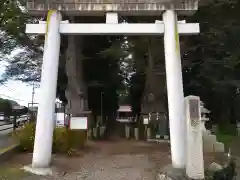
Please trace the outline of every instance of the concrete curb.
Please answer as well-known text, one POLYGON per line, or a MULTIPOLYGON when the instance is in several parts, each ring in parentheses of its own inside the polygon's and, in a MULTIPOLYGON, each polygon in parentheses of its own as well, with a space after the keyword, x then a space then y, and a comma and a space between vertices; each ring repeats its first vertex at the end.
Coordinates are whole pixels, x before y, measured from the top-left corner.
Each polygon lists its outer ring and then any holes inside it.
POLYGON ((2 163, 9 159, 17 150, 17 149, 19 146, 19 144, 14 144, 1 150, 0 151, 0 163, 2 163))

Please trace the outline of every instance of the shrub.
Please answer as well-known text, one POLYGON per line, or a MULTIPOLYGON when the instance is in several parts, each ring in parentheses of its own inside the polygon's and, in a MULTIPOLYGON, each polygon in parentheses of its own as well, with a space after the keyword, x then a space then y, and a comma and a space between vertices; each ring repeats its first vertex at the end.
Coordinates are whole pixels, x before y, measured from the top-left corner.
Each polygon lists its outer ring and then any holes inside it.
MULTIPOLYGON (((71 155, 73 151, 83 148, 85 144, 87 136, 86 135, 86 131, 82 130, 70 130, 64 127, 60 128, 56 128, 54 129, 53 138, 52 151, 55 153, 66 153, 69 155, 71 155)), ((24 151, 31 152, 33 151, 35 134, 35 130, 36 124, 34 123, 28 123, 30 124, 26 124, 23 128, 19 130, 14 133, 14 137, 19 141, 20 145, 19 147, 20 151, 24 151)))
POLYGON ((58 153, 69 153, 67 154, 71 155, 72 151, 83 148, 85 144, 87 138, 86 133, 87 135, 87 132, 83 130, 70 130, 64 127, 65 128, 55 128, 53 136, 53 152, 58 153))
POLYGON ((15 138, 19 141, 19 146, 20 144, 19 148, 21 151, 25 151, 32 152, 33 150, 34 143, 35 131, 35 125, 34 123, 30 123, 25 125, 24 126, 22 129, 18 130, 13 134, 15 138))

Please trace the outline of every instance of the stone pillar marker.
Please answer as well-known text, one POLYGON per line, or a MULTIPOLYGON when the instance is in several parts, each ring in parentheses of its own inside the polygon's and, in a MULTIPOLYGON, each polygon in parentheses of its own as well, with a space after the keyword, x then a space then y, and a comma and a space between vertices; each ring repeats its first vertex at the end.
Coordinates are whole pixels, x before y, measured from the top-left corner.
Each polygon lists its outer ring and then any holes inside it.
MULTIPOLYGON (((39 168, 48 168, 51 162, 52 146, 53 135, 54 125, 54 119, 53 115, 55 111, 56 90, 57 84, 58 66, 59 62, 60 44, 60 34, 59 30, 61 19, 61 15, 59 11, 49 11, 47 21, 44 50, 43 59, 42 71, 41 76, 41 83, 40 87, 41 91, 40 96, 41 96, 38 109, 35 138, 33 155, 32 162, 32 167, 26 168, 25 169, 30 171, 34 171, 39 168)), ((47 172, 38 172, 38 174, 45 173, 49 174, 47 172)))
POLYGON ((185 154, 186 151, 185 138, 186 125, 184 117, 184 102, 182 72, 180 52, 179 37, 178 33, 177 20, 177 16, 175 10, 167 10, 163 13, 164 31, 164 40, 165 58, 167 90, 168 100, 169 120, 171 147, 172 164, 174 168, 184 168, 186 159, 185 154))
POLYGON ((201 117, 200 102, 200 98, 196 96, 189 96, 185 98, 186 117, 187 123, 186 121, 187 127, 187 134, 186 132, 187 138, 187 146, 186 169, 186 173, 189 178, 194 179, 204 179, 204 170, 203 149, 203 140, 202 135, 203 137, 202 126, 201 117))

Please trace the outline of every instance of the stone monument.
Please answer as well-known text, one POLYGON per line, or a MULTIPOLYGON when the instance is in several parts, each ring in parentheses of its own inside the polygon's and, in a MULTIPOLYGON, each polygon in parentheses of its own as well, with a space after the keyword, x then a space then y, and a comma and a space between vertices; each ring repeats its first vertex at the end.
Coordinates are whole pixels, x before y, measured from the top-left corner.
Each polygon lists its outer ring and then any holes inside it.
POLYGON ((187 143, 187 152, 186 173, 189 178, 198 180, 200 179, 204 179, 204 169, 203 150, 202 129, 201 120, 200 99, 199 97, 195 96, 188 96, 185 99, 186 117, 187 123, 186 121, 187 131, 186 135, 187 135, 186 141, 187 140, 186 145, 187 143))

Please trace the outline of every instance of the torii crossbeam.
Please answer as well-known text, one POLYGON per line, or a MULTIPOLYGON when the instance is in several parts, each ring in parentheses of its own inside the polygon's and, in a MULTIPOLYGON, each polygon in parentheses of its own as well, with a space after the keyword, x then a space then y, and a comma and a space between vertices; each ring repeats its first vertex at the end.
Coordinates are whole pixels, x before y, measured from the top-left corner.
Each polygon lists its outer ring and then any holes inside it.
MULTIPOLYGON (((60 34, 69 35, 160 35, 164 33, 164 26, 163 22, 159 22, 157 21, 154 23, 130 23, 132 24, 124 23, 120 24, 116 23, 98 23, 86 24, 74 23, 64 22, 60 23, 59 32, 60 34)), ((199 24, 197 23, 178 23, 178 30, 179 34, 186 35, 191 35, 199 33, 199 24)), ((35 34, 44 35, 46 32, 46 23, 40 23, 38 24, 27 24, 26 29, 26 33, 29 34, 35 34)))

